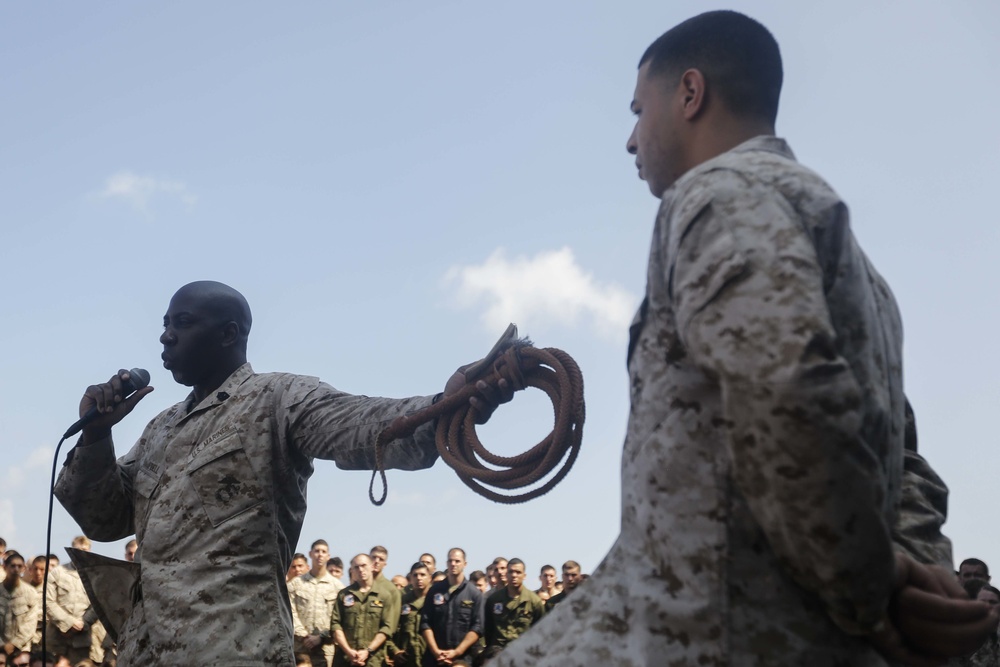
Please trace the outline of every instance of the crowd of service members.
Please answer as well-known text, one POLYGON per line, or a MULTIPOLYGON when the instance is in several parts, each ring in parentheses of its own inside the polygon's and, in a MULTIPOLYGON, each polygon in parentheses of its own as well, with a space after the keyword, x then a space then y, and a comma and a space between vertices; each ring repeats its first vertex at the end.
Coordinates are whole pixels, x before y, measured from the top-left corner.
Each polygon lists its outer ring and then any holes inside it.
MULTIPOLYGON (((297 666, 393 665, 482 665, 564 600, 585 578, 575 560, 562 564, 561 573, 552 564, 533 569, 531 577, 521 559, 498 557, 482 569, 468 572, 465 553, 461 548, 450 549, 440 569, 433 554, 424 553, 401 573, 391 576, 385 570, 389 551, 380 545, 345 562, 330 555, 328 542, 317 539, 307 554, 295 553, 286 576, 294 627, 294 651, 297 666)), ((4 578, 0 594, 0 666, 34 667, 113 666, 115 662, 114 644, 92 608, 79 573, 71 563, 60 564, 56 555, 27 558, 0 539, 4 578), (49 565, 46 638, 47 659, 42 660, 42 580, 49 565)), ((90 540, 80 535, 71 543, 75 549, 90 550, 90 540)), ((133 561, 138 547, 133 539, 126 545, 125 560, 133 561)))
MULTIPOLYGON (((339 557, 331 557, 327 541, 316 540, 307 554, 296 553, 285 577, 293 616, 296 667, 396 666, 481 665, 530 628, 586 579, 575 560, 562 563, 561 574, 549 563, 536 570, 539 586, 529 583, 527 565, 519 559, 498 557, 482 569, 467 574, 466 554, 461 548, 450 549, 440 569, 434 555, 424 552, 404 572, 390 577, 386 571, 388 550, 380 545, 351 558, 347 564, 339 557)), ((27 558, 0 539, 4 576, 0 594, 0 667, 95 667, 115 664, 114 645, 94 612, 79 574, 71 563, 61 564, 55 555, 27 558), (43 579, 47 564, 50 569, 47 598, 46 659, 43 666, 41 604, 43 579)), ((990 570, 984 561, 971 557, 962 561, 956 574, 969 596, 994 605, 1000 604, 1000 590, 990 585, 990 570)), ((995 635, 972 655, 950 661, 949 667, 1000 667, 1000 643, 995 635)), ((72 547, 89 551, 90 541, 82 536, 73 540, 72 547)), ((137 546, 134 540, 126 545, 125 560, 133 561, 137 546)))

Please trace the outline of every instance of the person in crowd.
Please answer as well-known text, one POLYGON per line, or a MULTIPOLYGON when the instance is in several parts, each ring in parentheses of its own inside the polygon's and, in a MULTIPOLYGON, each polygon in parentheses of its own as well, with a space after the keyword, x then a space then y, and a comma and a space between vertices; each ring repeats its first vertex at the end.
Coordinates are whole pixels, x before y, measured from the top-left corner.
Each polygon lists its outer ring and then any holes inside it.
MULTIPOLYGON (((46 631, 47 649, 54 653, 64 655, 74 664, 84 660, 89 660, 93 641, 92 626, 97 620, 79 573, 74 564, 71 562, 50 571, 46 603, 48 618, 48 625, 46 631)), ((91 540, 84 535, 74 537, 71 547, 85 551, 91 551, 91 540)))
POLYGON ((128 541, 125 546, 124 553, 125 560, 128 562, 134 562, 136 557, 136 553, 138 549, 138 544, 137 540, 133 538, 128 541))
POLYGON ((392 608, 382 596, 380 590, 374 586, 374 576, 371 558, 366 554, 359 554, 351 560, 352 584, 338 594, 331 621, 331 625, 338 650, 333 661, 334 667, 347 667, 351 665, 371 667, 378 667, 385 662, 385 643, 390 636, 395 625, 387 616, 392 608))
POLYGON ((493 647, 501 649, 519 637, 542 618, 545 612, 545 605, 538 595, 524 585, 525 565, 519 558, 512 558, 506 564, 507 585, 489 595, 485 605, 485 637, 487 650, 493 647))
POLYGON ((490 584, 488 575, 480 570, 474 570, 469 577, 469 579, 473 585, 485 595, 490 591, 490 584))
POLYGON ((401 591, 383 574, 389 554, 387 548, 381 545, 375 545, 370 550, 369 554, 373 575, 373 585, 380 593, 382 601, 389 606, 388 612, 388 619, 390 626, 389 638, 395 633, 401 606, 401 591))
POLYGON ((420 631, 420 617, 431 582, 431 570, 425 562, 419 561, 412 565, 408 576, 409 590, 402 596, 401 609, 397 630, 388 649, 388 653, 394 667, 419 667, 426 651, 426 641, 420 631))
POLYGON ((336 580, 341 581, 344 573, 344 565, 342 559, 337 556, 333 556, 327 563, 327 569, 331 576, 335 578, 336 580))
POLYGON ((15 650, 26 651, 30 650, 32 639, 36 631, 41 611, 41 603, 39 595, 33 587, 21 579, 25 569, 25 562, 23 556, 15 550, 6 550, 3 561, 4 579, 0 587, 0 645, 4 654, 11 655, 15 650))
POLYGON ((289 567, 286 573, 286 583, 290 582, 294 579, 303 575, 310 570, 309 562, 305 554, 296 552, 292 557, 289 567))
POLYGON ((402 595, 409 585, 407 577, 400 575, 394 575, 390 581, 402 595))
POLYGON ((311 564, 309 571, 288 583, 289 597, 292 603, 294 636, 294 651, 298 654, 308 654, 314 667, 327 667, 333 659, 335 649, 331 626, 331 618, 339 591, 344 588, 343 583, 331 576, 325 567, 330 554, 328 544, 323 538, 313 542, 309 553, 311 564))
POLYGON ((418 560, 426 565, 427 568, 430 573, 434 573, 436 570, 436 558, 430 553, 426 553, 421 554, 418 560))
POLYGON ((546 602, 546 609, 551 610, 566 599, 570 593, 574 591, 582 580, 581 569, 579 563, 573 560, 567 560, 562 567, 562 589, 556 594, 551 596, 546 602))
POLYGON ((440 664, 463 665, 469 667, 479 651, 478 643, 484 632, 484 607, 485 599, 482 593, 465 578, 466 554, 462 548, 453 548, 448 553, 447 580, 433 584, 428 592, 428 599, 422 608, 420 628, 427 643, 427 647, 423 663, 424 667, 435 667, 440 664))
POLYGON ((958 572, 958 578, 963 582, 973 579, 977 579, 989 583, 991 579, 988 566, 984 561, 977 558, 968 558, 961 562, 958 572))
POLYGON ((556 587, 557 579, 556 568, 548 563, 541 568, 539 578, 541 586, 535 592, 543 602, 548 600, 558 592, 556 587))
POLYGON ((447 580, 447 573, 443 571, 435 571, 432 576, 432 583, 436 583, 447 580))

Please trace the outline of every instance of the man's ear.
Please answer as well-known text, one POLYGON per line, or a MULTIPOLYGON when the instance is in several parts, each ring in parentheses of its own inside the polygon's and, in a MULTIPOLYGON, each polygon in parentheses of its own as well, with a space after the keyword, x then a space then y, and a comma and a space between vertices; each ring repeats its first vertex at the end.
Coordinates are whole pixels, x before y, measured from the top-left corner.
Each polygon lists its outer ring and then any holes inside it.
POLYGON ((223 347, 228 347, 237 343, 240 339, 239 325, 234 321, 229 321, 222 325, 221 333, 222 335, 222 343, 223 347))
POLYGON ((685 71, 681 76, 679 86, 682 95, 683 113, 684 119, 689 121, 695 119, 704 111, 706 102, 706 84, 704 76, 700 70, 692 68, 685 71))

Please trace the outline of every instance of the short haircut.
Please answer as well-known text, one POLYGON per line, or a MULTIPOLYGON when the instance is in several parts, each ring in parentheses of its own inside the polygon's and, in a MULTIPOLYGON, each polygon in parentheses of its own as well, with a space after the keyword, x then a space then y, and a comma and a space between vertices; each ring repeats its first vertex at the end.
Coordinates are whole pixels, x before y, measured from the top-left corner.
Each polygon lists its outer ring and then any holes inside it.
POLYGON ((314 550, 318 546, 325 546, 329 549, 329 544, 324 539, 318 539, 311 544, 310 550, 314 550))
POLYGON ((335 557, 330 558, 327 563, 327 567, 331 566, 335 566, 343 569, 344 564, 341 558, 337 556, 333 556, 335 557))
POLYGON ((78 548, 85 547, 89 548, 92 544, 90 539, 83 535, 81 535, 74 538, 71 544, 72 548, 78 548))
POLYGON ((24 557, 18 552, 14 550, 10 550, 5 552, 3 563, 4 566, 8 565, 12 560, 17 559, 21 560, 23 564, 25 561, 24 557))
POLYGON ((436 566, 436 559, 433 554, 429 553, 425 553, 421 554, 419 559, 422 560, 425 556, 430 558, 431 562, 435 564, 436 566))
POLYGON ((488 576, 484 572, 480 570, 476 570, 470 575, 469 579, 474 583, 486 578, 488 576))
POLYGON ((7 545, 7 543, 5 539, 1 537, 0 538, 0 549, 5 549, 7 545))
POLYGON ((371 560, 371 557, 366 553, 360 553, 356 555, 351 559, 351 566, 354 567, 354 563, 359 557, 363 557, 369 561, 370 564, 371 560))
POLYGON ((300 553, 296 552, 298 553, 293 554, 291 561, 293 562, 297 560, 308 560, 306 556, 304 554, 300 553))
POLYGON ((125 548, 127 549, 133 546, 138 546, 137 540, 134 538, 128 541, 125 548))
POLYGON ((508 563, 508 559, 505 558, 501 556, 497 556, 492 562, 493 565, 499 565, 500 562, 508 563))
POLYGON ((580 564, 573 560, 567 560, 562 566, 563 571, 574 569, 581 570, 580 564))
POLYGON ((989 584, 984 584, 980 590, 985 590, 992 593, 1000 598, 1000 589, 997 588, 989 584))
POLYGON ((378 553, 381 554, 387 558, 389 553, 386 547, 379 545, 375 545, 370 549, 369 554, 370 555, 378 553))
POLYGON ((556 572, 556 568, 552 565, 551 564, 547 564, 542 566, 540 570, 540 574, 542 574, 549 570, 556 572))
POLYGON ((983 568, 985 574, 989 577, 989 568, 985 562, 977 558, 968 558, 961 562, 959 569, 963 566, 970 565, 983 568))
POLYGON ((423 562, 418 561, 411 565, 410 574, 419 569, 423 569, 428 571, 428 574, 430 574, 430 568, 423 562))
POLYGON ((722 10, 707 12, 684 21, 662 35, 649 46, 640 60, 639 67, 649 62, 649 75, 668 76, 673 84, 686 69, 698 69, 705 78, 709 95, 716 94, 729 111, 738 116, 766 120, 773 126, 776 119, 783 77, 783 70, 779 47, 771 33, 760 23, 738 12, 722 10))
POLYGON ((31 562, 33 566, 34 565, 40 562, 48 563, 47 562, 48 560, 46 556, 40 555, 35 557, 34 557, 31 562))
POLYGON ((462 554, 462 558, 463 560, 467 560, 467 556, 465 551, 462 548, 454 547, 450 549, 449 548, 448 554, 449 558, 453 551, 457 551, 461 553, 462 554))
POLYGON ((508 568, 513 565, 521 565, 523 569, 525 565, 524 563, 521 559, 517 558, 511 558, 508 562, 508 568))

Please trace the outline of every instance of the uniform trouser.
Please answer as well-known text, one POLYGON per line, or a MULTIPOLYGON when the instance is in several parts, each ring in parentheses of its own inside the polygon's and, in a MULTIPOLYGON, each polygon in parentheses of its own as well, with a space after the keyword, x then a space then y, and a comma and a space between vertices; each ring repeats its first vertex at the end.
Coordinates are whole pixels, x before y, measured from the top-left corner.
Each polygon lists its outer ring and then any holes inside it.
POLYGON ((296 636, 294 654, 305 654, 309 656, 312 667, 331 667, 333 660, 335 646, 332 644, 322 644, 310 650, 307 650, 301 646, 299 638, 296 636))
POLYGON ((71 664, 75 665, 81 661, 90 659, 90 632, 86 633, 87 641, 83 646, 73 645, 83 643, 78 633, 65 634, 50 625, 47 630, 46 641, 48 651, 56 655, 63 655, 68 658, 71 664))

